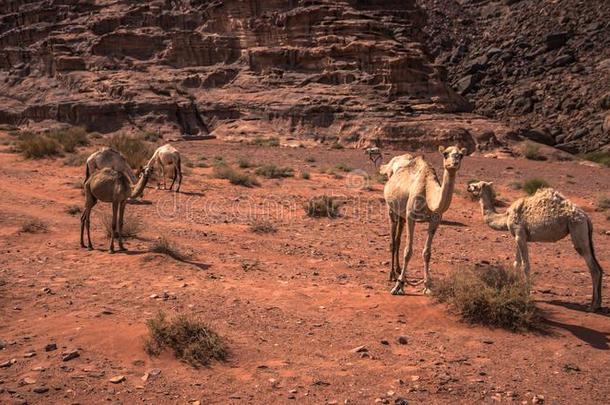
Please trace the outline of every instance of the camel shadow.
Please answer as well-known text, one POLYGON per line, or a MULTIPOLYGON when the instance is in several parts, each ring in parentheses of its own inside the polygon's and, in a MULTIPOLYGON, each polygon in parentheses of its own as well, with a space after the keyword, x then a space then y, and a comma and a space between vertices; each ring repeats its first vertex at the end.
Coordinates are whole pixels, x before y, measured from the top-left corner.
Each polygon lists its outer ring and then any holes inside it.
MULTIPOLYGON (((589 306, 587 305, 571 302, 562 301, 558 300, 551 300, 547 301, 540 301, 551 305, 560 306, 572 310, 582 312, 589 312, 589 306)), ((594 313, 597 315, 602 315, 600 316, 610 317, 610 308, 601 308, 594 313)))
POLYGON ((197 196, 201 197, 205 195, 204 193, 200 192, 196 192, 192 191, 188 192, 182 192, 181 190, 180 194, 182 194, 190 196, 197 196))
POLYGON ((467 225, 463 223, 455 221, 445 220, 441 220, 441 224, 444 225, 448 226, 467 227, 467 225))
POLYGON ((566 330, 579 339, 588 344, 592 347, 601 350, 610 350, 610 332, 602 332, 582 326, 563 323, 556 321, 545 319, 545 324, 552 327, 566 330))
POLYGON ((131 205, 152 205, 153 203, 153 202, 149 200, 139 199, 131 199, 131 198, 127 200, 127 203, 131 205))

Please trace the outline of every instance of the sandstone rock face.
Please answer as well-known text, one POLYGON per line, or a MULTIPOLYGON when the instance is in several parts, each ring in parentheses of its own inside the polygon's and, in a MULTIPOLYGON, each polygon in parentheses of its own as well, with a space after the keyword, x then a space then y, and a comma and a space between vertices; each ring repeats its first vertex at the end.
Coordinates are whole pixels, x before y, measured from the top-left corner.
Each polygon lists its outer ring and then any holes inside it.
MULTIPOLYGON (((52 119, 105 133, 125 129, 158 129, 176 135, 214 134, 222 137, 276 136, 306 140, 336 140, 360 146, 374 141, 412 148, 429 147, 441 140, 458 140, 480 147, 493 146, 507 129, 503 125, 468 114, 472 106, 447 84, 445 69, 430 62, 424 47, 426 15, 414 0, 351 0, 340 2, 321 0, 155 0, 151 1, 115 0, 0 0, 0 122, 25 126, 52 119)), ((476 85, 477 79, 464 86, 464 93, 476 85)), ((471 68, 478 71, 487 64, 478 62, 471 68)), ((553 45, 562 39, 550 39, 553 45)))
POLYGON ((605 116, 610 104, 610 3, 606 0, 566 0, 544 1, 535 0, 501 1, 455 0, 418 0, 429 17, 424 29, 429 36, 428 46, 437 63, 447 66, 449 82, 475 106, 475 112, 522 127, 542 130, 553 137, 553 145, 566 151, 583 152, 610 147, 610 133, 604 123, 605 116))

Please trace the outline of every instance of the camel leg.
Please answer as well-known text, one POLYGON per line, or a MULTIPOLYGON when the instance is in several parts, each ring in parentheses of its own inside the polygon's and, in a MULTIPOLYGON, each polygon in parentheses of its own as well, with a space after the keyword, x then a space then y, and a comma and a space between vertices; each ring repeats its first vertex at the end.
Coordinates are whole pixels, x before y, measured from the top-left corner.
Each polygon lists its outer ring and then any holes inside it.
POLYGON ((85 247, 84 240, 84 228, 86 227, 87 232, 88 246, 87 244, 88 250, 92 250, 93 248, 90 235, 90 217, 92 209, 97 202, 96 198, 86 191, 86 202, 85 207, 81 216, 81 247, 85 247))
POLYGON ((175 164, 172 165, 173 171, 172 182, 169 188, 170 192, 171 191, 177 178, 177 169, 175 164))
POLYGON ((181 161, 179 158, 177 164, 177 170, 176 168, 179 177, 178 178, 178 183, 177 187, 176 192, 179 192, 180 190, 182 179, 183 178, 181 166, 181 161))
POLYGON ((585 259, 591 275, 592 281, 592 298, 589 310, 591 311, 595 311, 601 308, 601 296, 603 271, 595 256, 592 238, 592 225, 588 222, 569 223, 569 230, 572 241, 576 251, 585 259))
POLYGON ((401 272, 395 286, 391 291, 391 294, 396 295, 403 295, 404 291, 403 287, 404 287, 408 263, 412 255, 413 238, 414 232, 415 222, 413 218, 411 217, 410 212, 407 212, 406 218, 407 228, 407 245, 404 251, 403 263, 401 272))
POLYGON ((163 164, 159 164, 160 169, 161 177, 162 178, 158 179, 158 189, 161 189, 161 182, 163 182, 163 189, 165 189, 165 173, 163 164))
POLYGON ((396 281, 400 273, 401 268, 400 263, 400 250, 402 238, 403 231, 405 223, 405 219, 397 215, 396 218, 397 222, 397 226, 395 234, 395 248, 394 252, 395 256, 395 265, 393 279, 390 281, 396 281))
POLYGON ((423 252, 424 268, 424 294, 430 294, 431 283, 431 279, 429 273, 429 264, 431 256, 431 248, 433 239, 440 223, 440 221, 432 220, 429 224, 428 230, 428 234, 423 252))
POLYGON ((114 253, 114 242, 116 235, 116 231, 118 223, 118 215, 119 203, 113 200, 112 205, 112 212, 111 233, 111 239, 109 247, 109 251, 110 253, 114 253))
POLYGON ((127 249, 123 246, 123 234, 124 214, 126 205, 126 201, 123 201, 119 206, 118 230, 118 232, 119 250, 123 251, 127 249))
POLYGON ((517 271, 521 269, 522 265, 522 260, 520 252, 520 249, 517 247, 516 251, 515 260, 513 264, 514 269, 517 271))
POLYGON ((528 253, 527 240, 524 230, 520 230, 514 234, 516 235, 517 251, 518 249, 517 255, 519 255, 521 259, 522 266, 524 270, 528 292, 531 288, 530 269, 529 255, 528 253))
POLYGON ((389 281, 396 281, 396 271, 395 273, 396 265, 396 246, 395 244, 396 240, 397 220, 395 215, 391 211, 389 208, 388 213, 390 224, 390 240, 391 262, 391 269, 389 275, 389 281))

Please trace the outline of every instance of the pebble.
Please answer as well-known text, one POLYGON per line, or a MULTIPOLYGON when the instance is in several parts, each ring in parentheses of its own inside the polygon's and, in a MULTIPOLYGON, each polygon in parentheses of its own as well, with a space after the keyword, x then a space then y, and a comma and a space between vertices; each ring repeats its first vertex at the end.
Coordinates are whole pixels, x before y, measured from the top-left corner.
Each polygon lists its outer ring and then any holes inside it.
POLYGON ((29 377, 27 377, 23 379, 22 382, 24 385, 28 385, 35 384, 37 380, 34 379, 29 377))
POLYGON ((34 352, 28 352, 23 355, 24 358, 30 358, 36 356, 36 353, 34 352))
POLYGON ((41 394, 45 393, 49 391, 49 388, 47 387, 35 387, 33 390, 33 392, 40 394, 41 394))
POLYGON ((116 376, 109 379, 109 383, 110 382, 114 384, 118 384, 126 380, 125 376, 121 375, 117 376, 116 376))
POLYGON ((408 400, 402 397, 397 397, 394 402, 397 405, 408 405, 408 400))
POLYGON ((74 351, 64 352, 62 355, 62 361, 67 361, 80 357, 80 353, 76 350, 72 350, 74 351))
POLYGON ((408 340, 407 337, 403 336, 399 336, 397 339, 397 341, 400 345, 404 345, 408 344, 408 340))
POLYGON ((379 342, 383 345, 389 345, 389 341, 384 339, 379 342))
POLYGON ((368 352, 368 348, 364 345, 356 347, 351 350, 353 353, 357 353, 368 352))
POLYGON ((57 349, 57 345, 54 343, 50 343, 45 346, 45 350, 46 352, 50 352, 55 350, 57 349))
POLYGON ((535 404, 543 404, 545 399, 543 395, 534 395, 532 399, 532 403, 535 404))

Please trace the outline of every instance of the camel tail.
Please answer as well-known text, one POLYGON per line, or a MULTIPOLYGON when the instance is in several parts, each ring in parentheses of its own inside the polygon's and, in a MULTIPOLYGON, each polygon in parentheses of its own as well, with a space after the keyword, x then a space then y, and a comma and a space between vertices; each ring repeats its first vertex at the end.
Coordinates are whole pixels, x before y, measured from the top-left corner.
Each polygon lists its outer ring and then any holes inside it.
POLYGON ((596 267, 597 267, 601 274, 603 274, 603 270, 596 257, 595 252, 593 241, 593 226, 591 221, 588 217, 587 222, 588 226, 589 242, 591 254, 594 263, 596 267))
POLYGON ((85 177, 85 181, 87 181, 90 176, 90 170, 88 164, 86 164, 86 170, 85 177))

